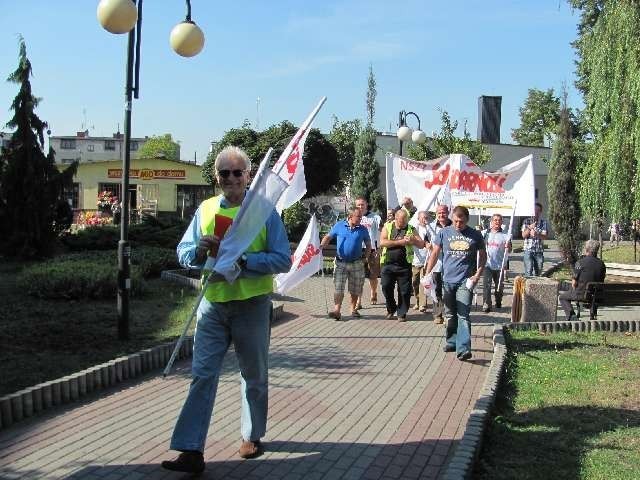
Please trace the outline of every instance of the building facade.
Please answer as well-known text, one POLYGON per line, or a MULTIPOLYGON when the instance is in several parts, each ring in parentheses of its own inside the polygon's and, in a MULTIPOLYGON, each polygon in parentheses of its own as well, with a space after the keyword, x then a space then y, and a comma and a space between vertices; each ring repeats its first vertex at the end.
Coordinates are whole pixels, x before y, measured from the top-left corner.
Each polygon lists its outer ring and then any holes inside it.
MULTIPOLYGON (((75 136, 51 136, 49 139, 50 145, 56 152, 56 163, 69 164, 77 160, 81 163, 111 160, 117 159, 121 161, 124 157, 124 135, 119 132, 114 133, 111 137, 96 137, 90 136, 88 130, 77 132, 75 136)), ((130 145, 131 159, 138 158, 138 151, 148 139, 148 136, 143 138, 131 138, 130 145)))

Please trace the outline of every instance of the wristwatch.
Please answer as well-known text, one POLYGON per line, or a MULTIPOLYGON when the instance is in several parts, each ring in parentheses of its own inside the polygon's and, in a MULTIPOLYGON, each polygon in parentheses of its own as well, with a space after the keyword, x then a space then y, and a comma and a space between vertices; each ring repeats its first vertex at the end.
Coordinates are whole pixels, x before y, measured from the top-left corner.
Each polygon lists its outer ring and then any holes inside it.
POLYGON ((238 263, 241 267, 245 267, 247 263, 247 257, 246 253, 243 253, 240 258, 239 257, 238 263))

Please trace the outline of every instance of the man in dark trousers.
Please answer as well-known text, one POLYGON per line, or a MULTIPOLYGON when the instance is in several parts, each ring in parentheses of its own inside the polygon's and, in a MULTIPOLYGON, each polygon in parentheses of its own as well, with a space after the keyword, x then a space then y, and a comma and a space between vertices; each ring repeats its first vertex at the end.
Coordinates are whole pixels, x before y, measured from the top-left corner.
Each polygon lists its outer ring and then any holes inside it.
POLYGON ((590 282, 603 282, 606 275, 606 267, 602 260, 597 257, 600 246, 599 242, 595 240, 588 240, 585 245, 585 256, 576 262, 572 280, 572 288, 568 291, 561 292, 559 296, 559 300, 566 316, 566 320, 571 321, 576 319, 576 315, 572 307, 572 301, 575 301, 584 296, 586 284, 590 282))
POLYGON ((399 321, 405 321, 410 301, 412 289, 411 285, 412 263, 414 254, 413 247, 424 248, 425 242, 417 235, 415 230, 408 222, 408 214, 406 210, 401 208, 395 212, 394 222, 387 222, 384 226, 380 236, 380 244, 382 248, 381 263, 381 286, 386 301, 387 319, 393 319, 396 312, 399 321), (395 297, 395 286, 397 282, 399 297, 397 303, 395 297))

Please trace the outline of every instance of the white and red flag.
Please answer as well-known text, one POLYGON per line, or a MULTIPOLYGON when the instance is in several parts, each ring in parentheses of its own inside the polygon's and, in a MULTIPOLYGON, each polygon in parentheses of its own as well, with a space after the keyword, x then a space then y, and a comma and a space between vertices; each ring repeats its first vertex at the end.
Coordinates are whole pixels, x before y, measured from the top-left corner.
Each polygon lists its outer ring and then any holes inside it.
POLYGON ((276 208, 279 213, 286 208, 290 207, 305 195, 307 190, 303 159, 304 149, 304 145, 311 128, 311 124, 320 109, 326 100, 326 97, 323 97, 301 126, 278 159, 273 168, 288 185, 285 191, 279 201, 276 208))
POLYGON ((294 288, 302 282, 319 271, 322 267, 323 261, 323 257, 321 249, 316 216, 312 215, 308 227, 293 256, 292 262, 292 266, 289 272, 277 275, 275 276, 276 286, 276 291, 281 294, 286 293, 294 288))

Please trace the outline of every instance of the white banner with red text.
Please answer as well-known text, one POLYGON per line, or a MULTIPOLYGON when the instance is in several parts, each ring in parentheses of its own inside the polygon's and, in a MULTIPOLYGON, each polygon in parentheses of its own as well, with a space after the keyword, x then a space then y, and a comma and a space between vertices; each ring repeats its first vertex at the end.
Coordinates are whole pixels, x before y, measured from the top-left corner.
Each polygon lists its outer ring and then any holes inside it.
POLYGON ((322 252, 320 249, 320 242, 318 230, 318 224, 315 215, 312 215, 309 225, 292 258, 292 266, 289 272, 276 275, 275 279, 276 283, 276 291, 281 294, 287 293, 308 278, 315 274, 322 268, 323 260, 322 252))
POLYGON ((485 172, 464 154, 454 154, 427 161, 417 161, 387 152, 386 159, 387 204, 390 209, 401 204, 403 197, 411 197, 419 211, 436 205, 445 204, 451 207, 462 206, 469 208, 471 215, 500 213, 507 217, 512 214, 516 204, 515 216, 534 216, 535 192, 533 166, 533 156, 531 155, 511 163, 494 172, 485 172))

